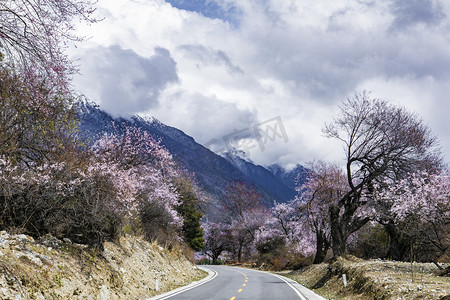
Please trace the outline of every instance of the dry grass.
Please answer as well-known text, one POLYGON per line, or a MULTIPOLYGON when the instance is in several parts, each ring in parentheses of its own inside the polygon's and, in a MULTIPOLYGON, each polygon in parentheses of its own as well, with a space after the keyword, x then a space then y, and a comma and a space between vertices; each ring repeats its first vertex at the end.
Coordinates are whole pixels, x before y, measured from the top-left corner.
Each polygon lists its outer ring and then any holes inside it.
POLYGON ((88 299, 107 298, 112 300, 117 299, 140 299, 158 294, 179 286, 185 285, 206 276, 203 271, 198 270, 195 266, 186 260, 183 249, 171 249, 163 248, 155 242, 150 244, 141 238, 128 236, 122 238, 116 243, 107 242, 102 252, 84 246, 56 240, 46 241, 39 243, 28 237, 17 237, 0 231, 0 299, 42 299, 88 299), (157 279, 159 283, 157 290, 156 285, 157 279))
POLYGON ((298 271, 295 271, 284 274, 318 293, 328 299, 347 299, 351 300, 368 299, 439 299, 444 296, 450 294, 450 278, 436 276, 432 273, 437 269, 435 265, 422 263, 410 263, 376 260, 363 260, 352 257, 348 257, 347 259, 339 258, 334 262, 330 264, 322 264, 310 266, 298 271), (343 279, 343 274, 346 274, 348 285, 344 288, 343 279))

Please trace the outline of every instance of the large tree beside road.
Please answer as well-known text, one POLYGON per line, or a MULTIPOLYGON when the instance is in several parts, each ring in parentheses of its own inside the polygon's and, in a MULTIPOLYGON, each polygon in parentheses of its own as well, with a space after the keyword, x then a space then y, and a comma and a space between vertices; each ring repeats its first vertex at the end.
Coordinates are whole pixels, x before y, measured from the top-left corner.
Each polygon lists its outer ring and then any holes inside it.
POLYGON ((365 208, 373 204, 374 190, 374 183, 385 182, 388 178, 396 181, 418 170, 433 172, 441 167, 441 157, 436 138, 418 116, 401 107, 394 106, 383 100, 370 98, 368 93, 364 92, 342 102, 339 115, 329 124, 325 125, 323 131, 327 137, 340 140, 344 146, 345 158, 345 173, 347 181, 347 190, 340 198, 328 207, 333 254, 337 256, 343 255, 346 250, 346 242, 349 236, 367 223, 371 218, 365 208))

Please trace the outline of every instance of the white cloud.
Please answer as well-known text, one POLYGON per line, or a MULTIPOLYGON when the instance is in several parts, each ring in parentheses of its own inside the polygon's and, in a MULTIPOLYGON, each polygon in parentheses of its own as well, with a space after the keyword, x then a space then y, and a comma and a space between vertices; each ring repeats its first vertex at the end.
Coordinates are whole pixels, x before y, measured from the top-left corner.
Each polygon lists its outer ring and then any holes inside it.
POLYGON ((174 83, 178 80, 175 61, 170 57, 170 53, 166 49, 160 48, 155 48, 155 54, 149 58, 145 58, 138 55, 133 50, 124 50, 117 46, 113 46, 106 48, 101 46, 86 50, 81 70, 81 76, 75 77, 75 83, 83 87, 83 91, 89 98, 97 100, 103 109, 114 116, 130 116, 157 106, 160 92, 170 83, 174 83))
POLYGON ((241 130, 249 127, 257 122, 256 111, 252 111, 238 108, 235 104, 221 100, 213 96, 208 96, 198 93, 191 93, 174 89, 170 89, 166 91, 164 96, 165 102, 157 108, 150 111, 162 122, 181 129, 186 133, 192 136, 200 143, 216 149, 225 148, 223 141, 224 137, 234 132, 234 130, 241 130))
POLYGON ((450 83, 447 81, 438 80, 430 76, 421 78, 393 78, 389 79, 381 78, 374 78, 361 84, 361 85, 372 91, 373 98, 380 98, 388 100, 396 105, 404 107, 413 112, 423 119, 424 123, 428 125, 434 134, 438 135, 442 149, 446 155, 447 162, 449 161, 450 147, 450 142, 448 130, 450 124, 448 114, 450 110, 450 103, 447 99, 450 88, 450 83))
MULTIPOLYGON (((373 91, 373 95, 382 97, 417 111, 440 137, 449 161, 450 141, 446 130, 448 123, 442 108, 448 108, 446 96, 450 91, 448 81, 450 73, 450 24, 448 18, 450 5, 436 0, 393 1, 389 0, 374 1, 368 0, 327 1, 255 0, 244 1, 228 0, 216 1, 224 7, 235 7, 239 13, 233 16, 233 24, 226 23, 227 18, 219 14, 217 19, 205 17, 205 10, 192 11, 180 10, 161 0, 100 0, 98 12, 107 18, 101 23, 81 29, 91 39, 83 48, 111 47, 115 45, 134 51, 138 56, 151 58, 156 47, 166 48, 176 65, 176 75, 180 80, 164 91, 165 85, 154 83, 151 77, 145 79, 149 86, 156 86, 160 106, 148 105, 147 111, 168 124, 180 128, 202 142, 225 135, 234 130, 281 115, 289 135, 289 143, 273 143, 263 152, 254 151, 249 154, 256 163, 280 162, 286 165, 316 159, 340 160, 343 156, 339 146, 321 136, 320 130, 324 122, 331 121, 340 100, 364 89, 373 91)), ((88 60, 92 73, 100 75, 100 70, 96 73, 95 62, 89 60, 88 50, 82 48, 78 53, 83 64, 88 60)), ((89 89, 89 84, 81 83, 80 89, 89 89)))

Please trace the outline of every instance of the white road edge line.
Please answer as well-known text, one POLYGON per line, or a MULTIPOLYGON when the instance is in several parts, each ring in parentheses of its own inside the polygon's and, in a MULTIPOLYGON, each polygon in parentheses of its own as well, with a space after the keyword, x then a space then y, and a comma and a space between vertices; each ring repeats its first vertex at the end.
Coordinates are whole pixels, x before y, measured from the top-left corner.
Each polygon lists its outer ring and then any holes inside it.
POLYGON ((308 300, 303 294, 288 281, 283 277, 276 274, 268 273, 270 274, 276 277, 277 277, 287 283, 289 287, 290 286, 293 289, 300 298, 300 299, 304 300, 308 300))
POLYGON ((198 281, 196 281, 186 286, 181 287, 163 294, 155 296, 151 298, 147 298, 146 300, 163 300, 168 299, 174 296, 192 289, 202 285, 214 279, 214 278, 219 274, 215 271, 198 266, 196 267, 204 271, 208 272, 208 276, 198 281))
MULTIPOLYGON (((312 291, 301 285, 297 282, 284 276, 265 271, 256 270, 252 269, 247 269, 247 270, 269 274, 278 278, 282 280, 290 286, 300 298, 302 300, 327 300, 324 298, 316 294, 312 291), (298 287, 295 286, 297 285, 298 287)), ((234 267, 239 269, 243 269, 245 268, 238 267, 234 267)))

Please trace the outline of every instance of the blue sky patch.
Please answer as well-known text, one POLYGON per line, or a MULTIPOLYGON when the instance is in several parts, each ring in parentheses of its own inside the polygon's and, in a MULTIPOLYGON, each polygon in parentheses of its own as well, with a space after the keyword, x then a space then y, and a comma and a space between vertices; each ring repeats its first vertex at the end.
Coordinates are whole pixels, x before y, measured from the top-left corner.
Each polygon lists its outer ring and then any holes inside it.
POLYGON ((226 21, 233 25, 238 26, 240 21, 241 14, 241 10, 235 6, 230 3, 226 3, 212 0, 166 0, 166 2, 179 9, 196 12, 201 14, 208 18, 219 19, 226 21))

